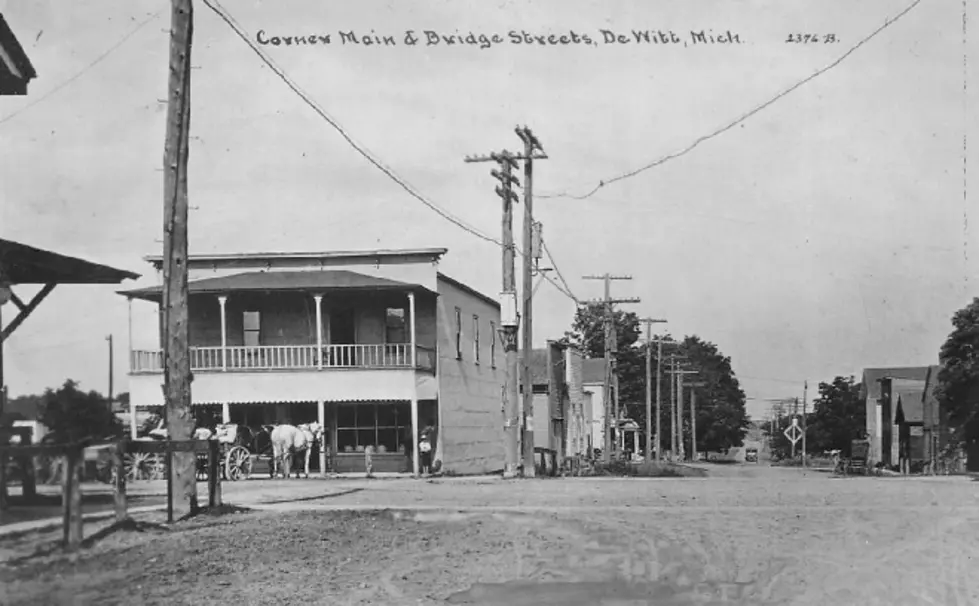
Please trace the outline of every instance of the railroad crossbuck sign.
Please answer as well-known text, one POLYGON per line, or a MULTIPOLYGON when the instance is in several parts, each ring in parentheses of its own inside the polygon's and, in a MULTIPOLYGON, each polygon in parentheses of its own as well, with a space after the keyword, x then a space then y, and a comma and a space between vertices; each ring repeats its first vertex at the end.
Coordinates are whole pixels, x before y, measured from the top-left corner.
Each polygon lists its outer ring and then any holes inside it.
POLYGON ((793 418, 792 423, 783 433, 790 441, 793 445, 802 439, 802 431, 798 424, 798 418, 793 418))

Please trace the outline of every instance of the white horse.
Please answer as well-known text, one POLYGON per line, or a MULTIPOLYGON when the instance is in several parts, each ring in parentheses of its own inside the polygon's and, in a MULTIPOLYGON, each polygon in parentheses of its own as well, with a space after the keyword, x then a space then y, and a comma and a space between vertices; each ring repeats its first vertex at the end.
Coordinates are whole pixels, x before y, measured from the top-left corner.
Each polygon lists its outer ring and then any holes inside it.
POLYGON ((278 477, 280 465, 283 469, 283 478, 289 478, 292 460, 295 455, 301 453, 305 453, 305 477, 309 478, 310 459, 313 445, 317 442, 321 444, 325 429, 317 422, 297 426, 289 425, 278 425, 273 428, 270 435, 273 449, 273 477, 278 477))

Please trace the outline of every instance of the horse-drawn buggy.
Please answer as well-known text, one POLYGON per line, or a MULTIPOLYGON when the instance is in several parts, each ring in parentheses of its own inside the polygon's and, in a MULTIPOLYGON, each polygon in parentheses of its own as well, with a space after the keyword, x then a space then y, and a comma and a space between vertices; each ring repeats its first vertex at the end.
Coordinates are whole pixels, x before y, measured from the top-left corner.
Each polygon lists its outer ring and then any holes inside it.
POLYGON ((870 444, 868 440, 854 440, 851 442, 850 457, 843 457, 840 450, 831 451, 834 461, 834 474, 846 476, 856 474, 863 475, 870 475, 875 472, 869 461, 870 455, 870 444))
MULTIPOLYGON (((237 481, 249 478, 252 472, 253 464, 252 453, 250 449, 255 443, 254 434, 247 426, 234 424, 219 424, 212 430, 205 428, 198 428, 194 434, 194 438, 206 440, 212 439, 217 441, 219 445, 220 461, 220 468, 223 480, 237 481)), ((208 455, 204 453, 197 453, 197 479, 202 480, 207 479, 208 461, 208 455)))

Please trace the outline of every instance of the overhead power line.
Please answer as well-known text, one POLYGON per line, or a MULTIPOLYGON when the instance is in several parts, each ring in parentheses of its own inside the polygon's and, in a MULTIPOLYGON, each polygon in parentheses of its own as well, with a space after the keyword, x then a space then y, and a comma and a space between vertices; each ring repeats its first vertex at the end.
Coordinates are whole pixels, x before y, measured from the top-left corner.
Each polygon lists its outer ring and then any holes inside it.
POLYGON ((893 17, 889 18, 878 28, 851 47, 836 60, 774 96, 770 99, 739 117, 731 123, 697 139, 691 144, 682 150, 660 158, 644 166, 634 170, 599 182, 593 189, 582 195, 575 195, 565 192, 553 194, 538 194, 537 198, 569 198, 579 200, 587 199, 604 187, 611 184, 634 176, 685 155, 697 147, 702 143, 716 137, 733 128, 819 76, 836 67, 861 47, 908 13, 918 5, 923 0, 915 0, 912 4, 893 17))
POLYGON ((78 79, 92 68, 102 61, 121 46, 146 25, 152 21, 162 13, 164 9, 161 9, 139 24, 116 43, 83 68, 73 76, 60 84, 46 93, 38 97, 23 107, 0 119, 0 125, 10 120, 52 96, 78 79))

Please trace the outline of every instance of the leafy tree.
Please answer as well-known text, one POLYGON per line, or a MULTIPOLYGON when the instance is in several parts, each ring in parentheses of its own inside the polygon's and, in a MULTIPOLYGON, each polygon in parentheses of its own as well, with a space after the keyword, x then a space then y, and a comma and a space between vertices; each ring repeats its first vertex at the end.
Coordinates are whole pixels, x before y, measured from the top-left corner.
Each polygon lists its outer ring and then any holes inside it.
POLYGON ((938 375, 937 396, 941 409, 947 413, 949 425, 959 439, 969 443, 979 442, 979 298, 975 298, 972 303, 955 313, 952 319, 954 328, 941 348, 939 357, 942 368, 938 375))
POLYGON ((78 389, 78 383, 69 379, 56 391, 49 388, 44 392, 38 421, 48 428, 52 440, 59 443, 77 441, 89 437, 99 439, 121 437, 123 433, 122 423, 114 414, 107 399, 96 391, 83 392, 78 389))
MULTIPOLYGON (((662 449, 670 449, 671 404, 674 396, 674 383, 668 373, 669 355, 674 353, 687 357, 686 365, 699 373, 694 379, 705 384, 697 389, 697 433, 699 450, 722 450, 742 444, 749 422, 745 408, 745 396, 731 368, 730 359, 722 355, 716 346, 695 336, 689 336, 679 343, 668 336, 664 336, 661 388, 662 414, 660 418, 662 449)), ((638 316, 631 312, 616 309, 613 314, 618 348, 617 358, 620 396, 619 401, 629 417, 645 428, 646 357, 645 342, 641 341, 642 329, 638 316)), ((565 342, 579 347, 587 358, 604 357, 604 308, 600 302, 577 309, 571 331, 566 333, 565 342)), ((684 430, 685 444, 690 444, 689 405, 691 389, 683 389, 684 430)), ((650 353, 654 382, 658 349, 654 342, 650 353)), ((652 396, 655 402, 655 383, 652 396)))
POLYGON ((865 434, 866 411, 864 402, 860 398, 860 384, 852 377, 836 376, 831 383, 820 382, 819 387, 819 396, 814 403, 814 411, 807 418, 807 451, 817 453, 835 449, 841 450, 845 455, 849 456, 852 440, 859 439, 865 434))
MULTIPOLYGON (((704 384, 697 388, 697 443, 699 451, 722 451, 742 445, 750 423, 745 406, 745 395, 733 371, 730 358, 722 355, 716 345, 697 336, 687 336, 682 343, 681 349, 688 366, 697 372, 689 381, 704 384)), ((689 409, 690 389, 684 389, 684 406, 689 409)), ((690 427, 685 424, 685 432, 689 437, 690 427)))

